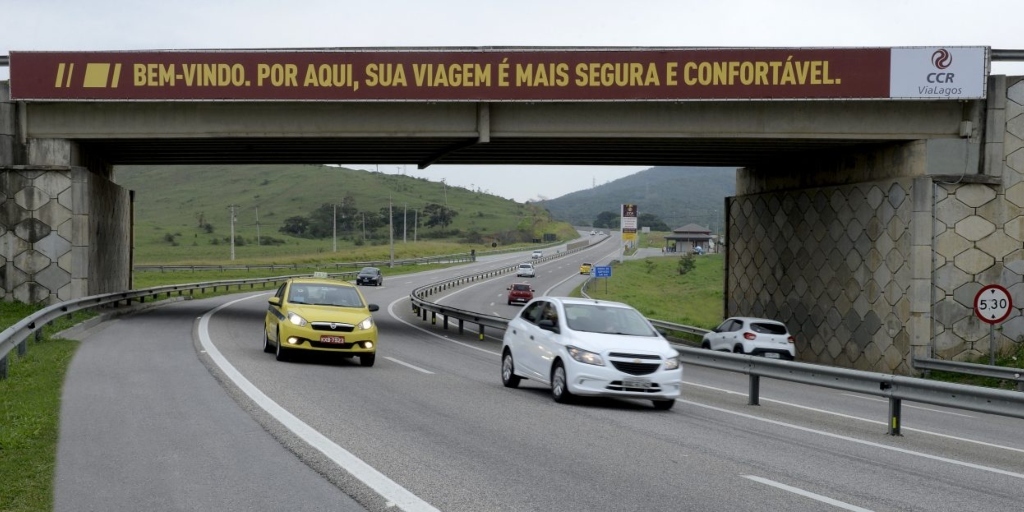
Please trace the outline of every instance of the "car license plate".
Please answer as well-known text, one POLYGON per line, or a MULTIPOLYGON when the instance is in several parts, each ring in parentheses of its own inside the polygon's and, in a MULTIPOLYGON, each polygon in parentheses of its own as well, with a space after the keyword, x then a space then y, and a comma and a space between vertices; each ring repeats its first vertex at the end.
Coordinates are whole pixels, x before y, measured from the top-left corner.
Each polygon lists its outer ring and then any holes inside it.
POLYGON ((771 358, 778 359, 780 358, 780 354, 771 352, 764 353, 765 358, 771 358))
POLYGON ((623 387, 626 388, 642 389, 646 389, 651 387, 651 382, 644 380, 623 380, 623 387))
POLYGON ((329 336, 325 335, 320 337, 320 342, 323 343, 341 344, 345 343, 345 338, 341 336, 329 336))

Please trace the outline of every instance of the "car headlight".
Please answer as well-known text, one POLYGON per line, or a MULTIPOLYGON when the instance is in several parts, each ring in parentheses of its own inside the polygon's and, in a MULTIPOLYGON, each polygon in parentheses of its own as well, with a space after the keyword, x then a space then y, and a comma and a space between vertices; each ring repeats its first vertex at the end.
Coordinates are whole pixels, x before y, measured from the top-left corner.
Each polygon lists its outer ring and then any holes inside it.
POLYGON ((293 324, 302 327, 306 326, 308 323, 304 318, 297 314, 293 312, 288 312, 288 320, 293 324))
POLYGON ((678 356, 676 357, 672 357, 665 360, 664 366, 666 370, 672 370, 676 369, 680 367, 680 361, 678 356))
POLYGON ((573 346, 568 346, 567 350, 570 356, 577 362, 599 366, 604 366, 603 360, 599 354, 581 349, 573 346))
POLYGON ((371 328, 373 324, 372 319, 372 317, 368 317, 358 324, 358 327, 363 330, 366 330, 371 328))

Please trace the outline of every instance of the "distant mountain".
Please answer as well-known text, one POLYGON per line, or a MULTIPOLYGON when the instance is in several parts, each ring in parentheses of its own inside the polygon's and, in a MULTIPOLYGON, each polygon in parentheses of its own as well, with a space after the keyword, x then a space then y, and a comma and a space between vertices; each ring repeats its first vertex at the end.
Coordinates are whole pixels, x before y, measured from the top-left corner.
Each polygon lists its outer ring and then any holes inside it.
POLYGON ((735 195, 735 168, 701 167, 681 167, 659 166, 589 189, 575 192, 553 199, 536 203, 549 210, 555 219, 566 221, 578 226, 589 226, 601 212, 610 211, 619 214, 621 204, 630 203, 637 204, 640 214, 651 213, 673 228, 692 223, 717 231, 721 228, 724 217, 724 197, 735 195))

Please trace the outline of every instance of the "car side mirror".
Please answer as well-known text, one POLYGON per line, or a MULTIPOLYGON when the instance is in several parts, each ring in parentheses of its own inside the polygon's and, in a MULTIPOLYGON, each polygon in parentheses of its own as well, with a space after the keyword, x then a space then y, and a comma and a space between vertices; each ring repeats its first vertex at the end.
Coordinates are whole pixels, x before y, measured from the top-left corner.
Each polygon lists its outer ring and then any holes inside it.
POLYGON ((538 322, 538 327, 544 330, 550 331, 555 333, 559 333, 559 329, 557 325, 552 320, 548 319, 543 319, 538 322))
POLYGON ((507 290, 511 290, 512 288, 510 285, 507 289, 507 290))
POLYGON ((379 310, 379 306, 376 304, 368 304, 368 310, 371 312, 375 312, 379 310))
POLYGON ((268 299, 268 303, 271 305, 279 306, 281 303, 281 299, 278 297, 274 296, 268 299))

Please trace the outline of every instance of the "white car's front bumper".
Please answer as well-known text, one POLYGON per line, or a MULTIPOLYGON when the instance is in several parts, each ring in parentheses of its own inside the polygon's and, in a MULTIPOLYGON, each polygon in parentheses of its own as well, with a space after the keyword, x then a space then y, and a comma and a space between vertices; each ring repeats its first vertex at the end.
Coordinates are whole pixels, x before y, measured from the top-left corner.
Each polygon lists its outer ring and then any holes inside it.
POLYGON ((604 366, 589 365, 570 359, 566 362, 568 389, 573 394, 584 396, 604 395, 642 399, 673 399, 679 397, 681 392, 682 367, 672 370, 661 369, 647 375, 634 375, 620 371, 610 362, 606 360, 604 366))

